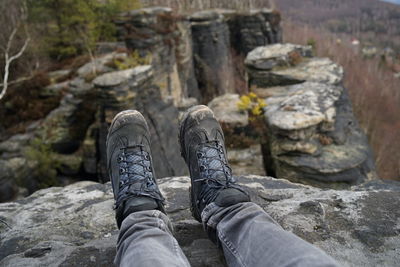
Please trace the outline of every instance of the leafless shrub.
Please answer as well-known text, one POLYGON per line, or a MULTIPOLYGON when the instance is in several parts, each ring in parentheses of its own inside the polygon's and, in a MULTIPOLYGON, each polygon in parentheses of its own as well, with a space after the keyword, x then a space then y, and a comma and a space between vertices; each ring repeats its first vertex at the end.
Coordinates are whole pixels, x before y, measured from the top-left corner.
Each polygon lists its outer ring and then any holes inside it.
POLYGON ((26 49, 30 39, 27 29, 26 21, 27 17, 27 9, 24 1, 18 1, 2 0, 0 4, 0 12, 3 14, 0 18, 0 47, 2 59, 1 64, 2 69, 1 71, 2 81, 1 85, 2 89, 0 93, 0 100, 2 99, 7 91, 9 83, 10 69, 12 63, 23 55, 26 49), (23 34, 19 34, 22 30, 23 34))

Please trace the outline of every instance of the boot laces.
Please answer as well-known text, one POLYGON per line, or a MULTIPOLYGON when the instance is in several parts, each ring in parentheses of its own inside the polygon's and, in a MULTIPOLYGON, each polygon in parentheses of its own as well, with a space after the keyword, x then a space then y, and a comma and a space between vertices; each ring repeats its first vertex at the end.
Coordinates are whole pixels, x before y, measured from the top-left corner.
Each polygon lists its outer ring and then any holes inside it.
POLYGON ((120 178, 119 183, 119 191, 115 206, 117 208, 127 199, 134 196, 147 196, 162 201, 164 200, 155 181, 151 164, 150 154, 143 149, 144 145, 134 145, 136 146, 121 148, 121 151, 118 155, 117 161, 119 168, 119 174, 120 178))
POLYGON ((201 143, 197 152, 197 156, 200 170, 200 179, 194 181, 204 183, 199 195, 198 204, 201 199, 206 204, 213 202, 217 197, 220 191, 229 188, 235 188, 241 191, 243 191, 240 186, 236 184, 236 179, 232 175, 232 170, 228 164, 226 158, 223 145, 218 140, 201 143))

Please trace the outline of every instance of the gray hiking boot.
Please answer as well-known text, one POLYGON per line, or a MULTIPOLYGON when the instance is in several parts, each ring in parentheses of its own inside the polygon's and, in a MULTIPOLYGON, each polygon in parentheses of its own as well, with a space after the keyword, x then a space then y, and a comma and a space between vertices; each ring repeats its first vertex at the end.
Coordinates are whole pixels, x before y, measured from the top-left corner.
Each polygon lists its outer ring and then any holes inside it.
POLYGON ((179 140, 181 148, 181 154, 189 168, 191 179, 191 199, 192 213, 195 218, 201 222, 201 213, 206 206, 214 201, 218 206, 225 207, 242 202, 249 202, 250 198, 247 192, 240 186, 236 182, 232 175, 232 171, 226 159, 226 152, 223 132, 213 113, 207 106, 200 105, 191 108, 186 112, 180 124, 179 140))
POLYGON ((106 145, 107 147, 107 167, 112 185, 114 194, 117 224, 119 228, 122 222, 130 213, 139 211, 157 209, 165 212, 163 204, 164 199, 159 191, 154 174, 150 150, 150 136, 147 124, 144 118, 140 112, 132 110, 128 110, 118 113, 113 120, 108 133, 106 145))

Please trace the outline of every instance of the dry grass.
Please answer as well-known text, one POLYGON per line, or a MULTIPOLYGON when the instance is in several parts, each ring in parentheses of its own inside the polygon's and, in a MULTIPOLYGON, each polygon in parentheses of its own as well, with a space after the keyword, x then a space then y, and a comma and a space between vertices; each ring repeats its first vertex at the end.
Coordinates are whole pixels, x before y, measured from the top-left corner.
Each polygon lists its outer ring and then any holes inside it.
POLYGON ((284 38, 286 42, 306 44, 314 41, 316 45, 315 49, 317 56, 329 57, 344 67, 345 71, 345 78, 344 85, 349 91, 353 104, 354 111, 362 127, 367 134, 371 145, 374 151, 377 166, 380 177, 385 179, 400 180, 400 80, 395 78, 393 74, 380 57, 373 59, 363 59, 358 50, 351 45, 349 40, 345 38, 341 39, 341 43, 337 42, 337 37, 331 34, 303 26, 296 25, 287 21, 284 25, 284 38))

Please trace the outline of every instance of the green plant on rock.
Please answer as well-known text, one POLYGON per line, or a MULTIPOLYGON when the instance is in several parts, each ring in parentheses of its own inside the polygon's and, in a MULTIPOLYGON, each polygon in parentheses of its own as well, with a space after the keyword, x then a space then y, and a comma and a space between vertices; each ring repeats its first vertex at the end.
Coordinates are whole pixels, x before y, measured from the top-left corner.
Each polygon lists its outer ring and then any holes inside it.
POLYGON ((241 95, 240 100, 237 104, 238 109, 241 111, 245 111, 249 113, 250 119, 251 120, 261 116, 265 113, 264 112, 263 108, 267 106, 264 99, 258 97, 255 93, 251 92, 250 93, 246 95, 241 95))
POLYGON ((151 64, 151 60, 152 60, 151 54, 146 54, 145 56, 141 56, 137 50, 136 50, 131 53, 130 53, 128 57, 122 58, 116 58, 113 60, 113 64, 116 69, 120 70, 124 70, 137 67, 138 66, 143 65, 147 65, 151 64))
POLYGON ((313 52, 315 53, 317 48, 317 43, 315 39, 311 38, 307 40, 307 45, 312 47, 313 52))
POLYGON ((30 142, 30 146, 26 149, 25 153, 26 159, 37 162, 37 166, 33 174, 36 179, 38 183, 38 188, 45 188, 59 185, 57 178, 57 169, 60 165, 60 163, 54 155, 50 145, 46 144, 41 138, 35 138, 30 142))
POLYGON ((267 130, 266 124, 264 118, 264 107, 267 106, 264 99, 259 98, 255 93, 251 92, 246 95, 242 95, 237 103, 237 106, 240 112, 247 112, 249 116, 249 123, 247 127, 247 132, 248 130, 249 135, 244 136, 241 141, 238 140, 234 143, 240 143, 247 139, 248 140, 252 140, 258 143, 266 142, 267 138, 267 130))

